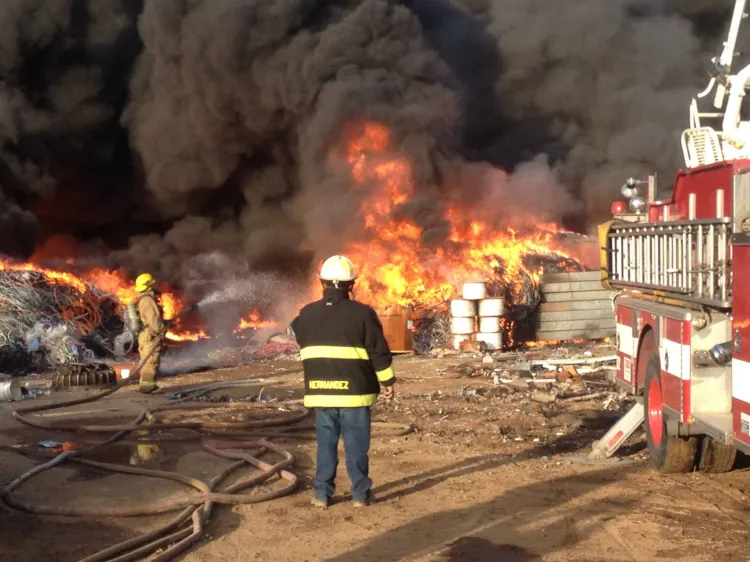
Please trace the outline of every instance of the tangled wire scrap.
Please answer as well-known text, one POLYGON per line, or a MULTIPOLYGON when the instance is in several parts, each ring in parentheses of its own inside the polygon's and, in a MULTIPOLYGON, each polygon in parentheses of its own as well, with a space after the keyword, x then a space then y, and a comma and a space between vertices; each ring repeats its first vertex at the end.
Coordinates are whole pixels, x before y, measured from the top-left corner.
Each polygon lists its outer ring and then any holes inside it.
MULTIPOLYGON (((494 274, 487 282, 488 295, 504 298, 506 312, 503 323, 504 329, 504 341, 521 343, 533 337, 533 313, 541 302, 541 295, 538 282, 531 273, 542 270, 547 273, 582 271, 583 267, 576 260, 555 254, 530 254, 524 256, 522 267, 510 276, 505 261, 498 256, 488 257, 499 264, 494 269, 494 274)), ((414 308, 416 320, 413 340, 415 349, 419 352, 428 352, 432 350, 453 348, 450 324, 449 300, 434 306, 430 306, 417 303, 414 308)))
POLYGON ((0 271, 0 372, 15 375, 22 375, 35 370, 43 370, 71 362, 82 362, 91 361, 98 357, 115 357, 122 354, 132 342, 118 314, 119 303, 111 296, 88 286, 83 291, 77 286, 36 271, 0 271))

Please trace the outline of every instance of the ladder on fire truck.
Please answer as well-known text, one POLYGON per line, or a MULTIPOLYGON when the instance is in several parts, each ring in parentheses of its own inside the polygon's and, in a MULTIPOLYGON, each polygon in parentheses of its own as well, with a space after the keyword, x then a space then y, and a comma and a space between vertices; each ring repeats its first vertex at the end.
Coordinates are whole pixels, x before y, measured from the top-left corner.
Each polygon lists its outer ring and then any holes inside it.
MULTIPOLYGON (((720 308, 729 308, 731 304, 731 257, 732 249, 730 243, 732 224, 731 218, 722 217, 714 219, 615 224, 611 226, 607 238, 607 250, 609 261, 609 283, 614 288, 629 289, 720 308)), ((689 214, 694 217, 694 204, 689 214)))

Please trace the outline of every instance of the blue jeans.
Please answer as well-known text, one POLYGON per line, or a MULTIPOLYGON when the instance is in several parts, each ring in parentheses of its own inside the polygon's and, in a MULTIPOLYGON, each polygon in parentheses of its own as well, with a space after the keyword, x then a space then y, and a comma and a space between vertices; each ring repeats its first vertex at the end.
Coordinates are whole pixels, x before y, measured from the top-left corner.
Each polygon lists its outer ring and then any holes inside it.
POLYGON ((315 497, 320 500, 328 500, 333 496, 335 489, 335 480, 338 463, 338 455, 337 448, 340 434, 343 436, 347 471, 352 484, 352 500, 357 501, 364 501, 369 497, 372 483, 369 477, 369 461, 368 457, 371 435, 371 411, 369 407, 358 407, 354 408, 316 408, 317 465, 314 483, 315 497))

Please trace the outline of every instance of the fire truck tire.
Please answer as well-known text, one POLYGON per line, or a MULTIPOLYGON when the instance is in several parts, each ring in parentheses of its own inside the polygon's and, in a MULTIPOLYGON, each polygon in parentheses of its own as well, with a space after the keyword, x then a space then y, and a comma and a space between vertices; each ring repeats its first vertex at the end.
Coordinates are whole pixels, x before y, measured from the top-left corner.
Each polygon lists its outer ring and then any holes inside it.
POLYGON ((722 473, 730 471, 734 466, 737 452, 736 448, 730 445, 720 443, 706 435, 702 440, 699 467, 700 471, 710 473, 722 473))
POLYGON ((691 471, 695 466, 698 448, 696 437, 684 438, 669 436, 667 432, 666 418, 663 411, 663 398, 660 371, 660 365, 658 356, 654 356, 648 361, 644 389, 644 401, 646 414, 644 422, 648 448, 653 466, 662 473, 679 473, 691 471))

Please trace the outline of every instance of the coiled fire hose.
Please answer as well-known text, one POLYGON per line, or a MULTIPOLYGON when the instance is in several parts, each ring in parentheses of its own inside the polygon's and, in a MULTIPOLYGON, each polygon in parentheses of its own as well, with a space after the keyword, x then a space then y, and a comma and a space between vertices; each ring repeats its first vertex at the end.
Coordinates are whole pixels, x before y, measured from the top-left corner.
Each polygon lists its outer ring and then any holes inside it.
MULTIPOLYGON (((252 504, 272 500, 292 493, 298 485, 298 477, 287 470, 294 464, 292 454, 268 440, 267 437, 315 439, 314 435, 302 433, 314 430, 314 425, 297 425, 310 414, 306 408, 292 404, 225 403, 187 404, 187 401, 222 388, 256 384, 258 380, 234 381, 210 384, 193 390, 177 401, 141 411, 132 423, 96 426, 53 424, 30 416, 35 413, 74 406, 101 400, 133 382, 161 340, 157 340, 132 373, 132 377, 113 388, 86 398, 15 409, 13 415, 18 421, 32 427, 54 430, 99 433, 115 433, 105 441, 87 449, 66 451, 24 473, 4 488, 0 494, 0 501, 10 507, 33 514, 81 517, 128 517, 161 514, 181 509, 178 515, 161 527, 115 545, 85 558, 79 562, 130 562, 141 559, 163 548, 167 548, 152 560, 156 562, 166 562, 183 552, 201 538, 215 504, 252 504), (78 507, 31 503, 15 497, 12 493, 33 477, 66 462, 70 462, 116 473, 167 479, 193 488, 195 492, 139 506, 117 507, 78 507), (85 458, 85 454, 120 441, 133 431, 148 432, 163 429, 187 429, 206 435, 228 438, 256 438, 252 441, 221 443, 201 443, 204 450, 218 457, 235 461, 207 483, 178 473, 94 461, 85 458), (281 405, 291 413, 287 417, 236 422, 207 421, 193 422, 157 422, 152 414, 176 410, 226 409, 230 410, 267 409, 278 410, 281 405), (220 490, 221 483, 236 470, 248 466, 258 469, 260 473, 220 490), (284 481, 284 486, 268 491, 250 494, 240 493, 266 482, 275 476, 284 481), (272 465, 258 458, 270 451, 282 458, 272 465), (263 431, 271 426, 278 429, 273 432, 263 431)), ((373 422, 373 428, 389 430, 391 436, 407 435, 413 429, 408 425, 373 422)), ((286 372, 300 372, 297 368, 286 372)))

